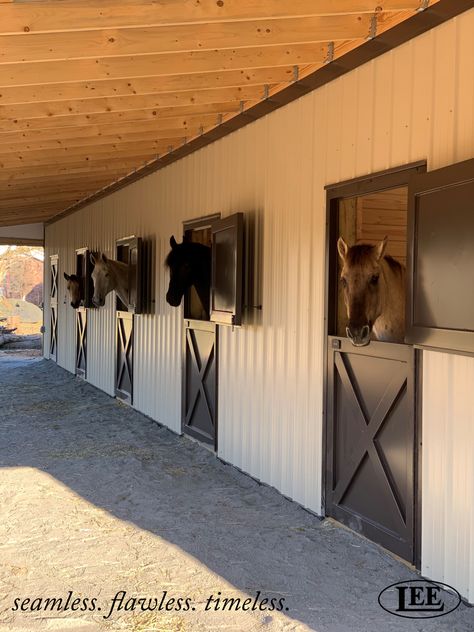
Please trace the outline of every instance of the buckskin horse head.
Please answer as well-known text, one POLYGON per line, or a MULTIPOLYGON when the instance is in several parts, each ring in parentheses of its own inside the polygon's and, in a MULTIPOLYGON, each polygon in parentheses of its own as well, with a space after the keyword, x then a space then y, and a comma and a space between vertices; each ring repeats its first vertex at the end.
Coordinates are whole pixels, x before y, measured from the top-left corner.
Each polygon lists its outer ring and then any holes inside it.
POLYGON ((346 331, 348 337, 354 346, 364 346, 369 344, 372 336, 377 340, 391 342, 403 342, 405 331, 405 267, 390 256, 385 254, 388 239, 386 237, 376 245, 360 244, 349 247, 341 236, 337 244, 339 254, 342 260, 341 281, 348 320, 346 331))

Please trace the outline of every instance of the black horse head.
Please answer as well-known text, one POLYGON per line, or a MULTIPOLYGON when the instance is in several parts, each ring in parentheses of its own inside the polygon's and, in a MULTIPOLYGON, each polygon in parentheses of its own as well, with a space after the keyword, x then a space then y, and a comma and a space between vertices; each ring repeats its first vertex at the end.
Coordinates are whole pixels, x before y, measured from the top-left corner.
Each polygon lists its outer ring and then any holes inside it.
POLYGON ((171 250, 166 258, 165 263, 170 272, 170 282, 166 297, 167 302, 172 306, 177 307, 179 306, 185 293, 191 286, 195 287, 205 311, 209 315, 209 298, 211 275, 211 248, 202 244, 183 240, 182 244, 177 243, 173 235, 170 239, 171 250))

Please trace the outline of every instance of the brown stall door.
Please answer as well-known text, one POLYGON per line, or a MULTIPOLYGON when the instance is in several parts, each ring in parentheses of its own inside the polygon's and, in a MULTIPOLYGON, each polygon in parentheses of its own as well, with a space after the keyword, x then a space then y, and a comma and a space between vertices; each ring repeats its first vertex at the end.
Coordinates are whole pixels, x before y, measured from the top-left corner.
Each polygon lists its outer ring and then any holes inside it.
POLYGON ((116 315, 117 327, 117 345, 115 393, 117 397, 127 403, 132 404, 133 398, 133 340, 134 314, 122 311, 117 311, 116 315))
POLYGON ((217 420, 216 416, 217 400, 217 339, 216 324, 206 321, 187 320, 185 324, 185 368, 183 402, 183 432, 217 449, 217 420))
POLYGON ((414 562, 414 473, 415 439, 414 364, 414 350, 406 345, 372 342, 368 347, 355 347, 345 338, 328 336, 328 405, 326 491, 326 513, 351 528, 409 561, 414 562))
MULTIPOLYGON (((419 563, 419 513, 417 460, 420 449, 416 420, 415 379, 415 351, 411 346, 401 343, 403 336, 389 342, 376 341, 374 334, 369 346, 355 347, 346 335, 348 320, 341 277, 342 263, 337 246, 338 238, 342 236, 348 245, 356 247, 361 244, 375 245, 387 236, 388 240, 385 252, 404 266, 407 260, 408 186, 410 178, 426 170, 425 162, 419 162, 328 186, 327 283, 327 379, 325 425, 326 438, 325 489, 325 513, 411 562, 419 563)), ((372 296, 361 291, 360 296, 372 296)))

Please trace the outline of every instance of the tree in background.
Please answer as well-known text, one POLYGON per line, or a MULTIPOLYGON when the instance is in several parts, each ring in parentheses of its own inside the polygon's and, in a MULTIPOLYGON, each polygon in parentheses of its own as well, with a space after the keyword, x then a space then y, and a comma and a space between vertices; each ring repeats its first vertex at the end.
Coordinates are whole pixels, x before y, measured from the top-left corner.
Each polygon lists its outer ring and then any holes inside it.
POLYGON ((7 298, 26 299, 29 294, 32 299, 31 294, 34 287, 35 289, 34 296, 36 300, 30 301, 40 305, 42 298, 43 263, 40 259, 38 249, 26 246, 8 246, 0 255, 0 296, 7 298))

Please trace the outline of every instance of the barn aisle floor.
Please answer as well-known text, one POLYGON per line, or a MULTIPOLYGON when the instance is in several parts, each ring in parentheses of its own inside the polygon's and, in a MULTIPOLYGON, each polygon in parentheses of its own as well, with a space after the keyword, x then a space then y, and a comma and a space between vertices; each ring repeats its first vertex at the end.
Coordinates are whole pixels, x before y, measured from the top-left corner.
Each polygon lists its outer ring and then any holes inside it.
POLYGON ((326 520, 322 522, 268 487, 262 486, 219 460, 197 444, 176 436, 49 362, 0 358, 0 630, 85 632, 114 630, 134 632, 157 631, 292 631, 315 630, 319 632, 466 631, 474 630, 474 610, 463 605, 449 616, 424 622, 400 619, 383 611, 376 602, 379 591, 392 583, 416 575, 379 548, 326 520), (286 611, 216 611, 217 597, 248 599, 282 599, 286 611), (156 598, 162 609, 140 611, 140 598, 156 598), (46 604, 45 597, 63 600, 46 604), (107 618, 112 602, 116 606, 107 618), (181 598, 181 610, 175 609, 181 598))

